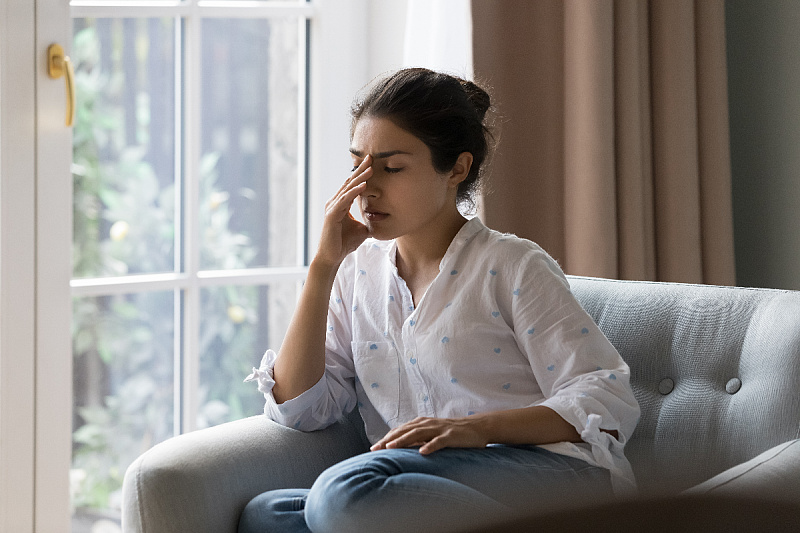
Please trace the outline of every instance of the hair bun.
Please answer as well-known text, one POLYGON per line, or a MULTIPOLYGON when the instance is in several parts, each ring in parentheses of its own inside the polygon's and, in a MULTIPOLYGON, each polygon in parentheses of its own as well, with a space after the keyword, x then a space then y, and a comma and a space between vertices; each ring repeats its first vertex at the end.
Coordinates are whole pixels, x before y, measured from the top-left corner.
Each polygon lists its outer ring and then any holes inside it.
POLYGON ((465 92, 469 101, 472 103, 481 122, 483 121, 486 114, 491 105, 491 100, 489 94, 482 88, 473 82, 471 81, 462 79, 461 84, 462 88, 465 92))

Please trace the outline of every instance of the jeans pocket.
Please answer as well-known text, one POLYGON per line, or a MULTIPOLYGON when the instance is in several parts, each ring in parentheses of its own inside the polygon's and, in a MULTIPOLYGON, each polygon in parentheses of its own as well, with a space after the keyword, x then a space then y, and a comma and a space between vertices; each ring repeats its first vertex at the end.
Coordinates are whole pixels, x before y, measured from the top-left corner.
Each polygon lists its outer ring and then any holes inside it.
POLYGON ((398 418, 399 414, 400 388, 400 376, 399 355, 395 347, 389 342, 369 342, 353 342, 352 346, 356 375, 367 398, 383 419, 388 423, 398 418))

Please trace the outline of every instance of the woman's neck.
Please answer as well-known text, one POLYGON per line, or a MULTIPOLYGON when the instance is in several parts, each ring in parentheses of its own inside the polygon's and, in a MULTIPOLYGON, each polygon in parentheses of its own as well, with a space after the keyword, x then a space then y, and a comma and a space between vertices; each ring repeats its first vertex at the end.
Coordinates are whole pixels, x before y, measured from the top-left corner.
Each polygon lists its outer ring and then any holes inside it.
POLYGON ((405 235, 396 239, 397 245, 397 251, 396 262, 400 275, 407 281, 419 274, 430 272, 438 272, 439 265, 455 236, 468 220, 458 212, 455 216, 451 217, 448 222, 436 231, 431 231, 421 235, 405 235))

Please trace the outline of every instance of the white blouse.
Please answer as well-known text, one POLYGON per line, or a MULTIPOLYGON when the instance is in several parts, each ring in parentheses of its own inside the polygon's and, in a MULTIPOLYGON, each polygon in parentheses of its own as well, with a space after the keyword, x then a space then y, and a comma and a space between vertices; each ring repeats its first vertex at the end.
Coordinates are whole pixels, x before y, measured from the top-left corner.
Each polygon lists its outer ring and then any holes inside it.
POLYGON ((358 405, 370 442, 375 443, 391 429, 420 416, 447 418, 538 405, 548 406, 576 428, 585 443, 559 443, 541 446, 554 452, 575 457, 610 470, 616 493, 635 489, 634 475, 622 449, 637 424, 640 412, 630 386, 628 366, 570 292, 566 278, 556 262, 533 242, 486 228, 478 218, 473 218, 460 229, 440 263, 440 272, 415 308, 411 293, 395 266, 396 242, 369 239, 345 259, 338 272, 329 303, 325 374, 313 387, 296 398, 278 405, 272 395, 275 352, 269 349, 247 380, 257 380, 266 399, 265 414, 276 422, 308 432, 327 427, 358 405), (618 431, 618 439, 599 428, 618 431))

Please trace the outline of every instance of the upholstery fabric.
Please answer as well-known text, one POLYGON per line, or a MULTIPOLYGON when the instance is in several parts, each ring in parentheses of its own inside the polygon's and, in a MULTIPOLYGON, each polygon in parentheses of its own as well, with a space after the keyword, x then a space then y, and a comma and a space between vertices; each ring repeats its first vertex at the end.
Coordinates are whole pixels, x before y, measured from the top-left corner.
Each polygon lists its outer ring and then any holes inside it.
MULTIPOLYGON (((751 522, 767 512, 776 532, 790 521, 800 522, 800 309, 800 292, 569 277, 573 292, 630 366, 632 387, 642 410, 641 420, 625 449, 636 474, 642 495, 639 501, 548 517, 546 524, 591 523, 594 530, 619 531, 620 520, 641 525, 645 519, 650 531, 659 531, 654 516, 669 516, 669 530, 724 531, 732 523, 725 516, 751 522), (683 515, 692 528, 682 528, 683 515), (715 517, 714 527, 709 528, 709 517, 715 517)), ((127 471, 123 488, 123 524, 125 532, 235 533, 240 512, 254 495, 273 488, 308 487, 327 466, 368 449, 360 418, 355 414, 324 430, 307 434, 275 424, 261 415, 173 438, 144 453, 127 471)))
POLYGON ((309 488, 321 472, 335 463, 369 449, 359 416, 351 416, 322 432, 306 433, 281 426, 260 415, 175 437, 155 446, 137 459, 127 470, 123 487, 123 531, 147 533, 236 533, 240 513, 254 496, 268 490, 287 487, 309 488))
POLYGON ((800 464, 800 439, 795 439, 772 448, 744 463, 739 464, 684 492, 690 495, 712 495, 735 496, 745 494, 754 498, 800 503, 800 476, 792 466, 800 464))
POLYGON ((642 411, 640 422, 625 451, 634 468, 641 491, 675 492, 699 483, 774 446, 800 436, 800 292, 662 283, 601 280, 586 278, 570 278, 573 292, 631 367, 631 382, 642 411), (731 379, 740 379, 741 385, 733 395, 725 389, 731 379))

